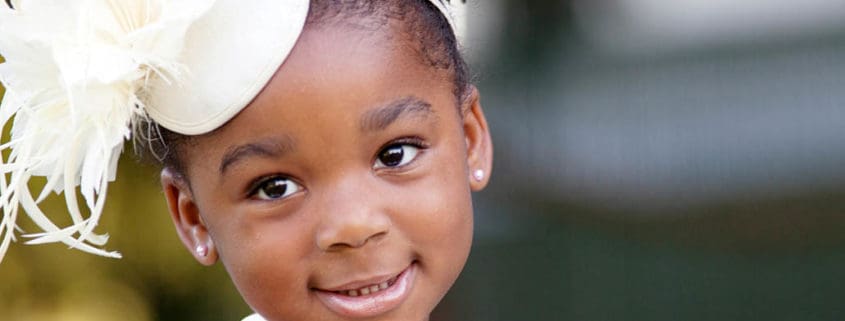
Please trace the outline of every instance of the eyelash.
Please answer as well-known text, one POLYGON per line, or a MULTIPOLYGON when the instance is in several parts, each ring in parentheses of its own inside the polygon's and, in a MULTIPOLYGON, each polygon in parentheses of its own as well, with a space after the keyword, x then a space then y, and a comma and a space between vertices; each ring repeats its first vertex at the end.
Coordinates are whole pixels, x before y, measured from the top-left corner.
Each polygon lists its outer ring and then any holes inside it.
POLYGON ((423 139, 419 137, 405 137, 394 140, 380 148, 374 157, 373 164, 374 169, 381 170, 396 170, 404 168, 414 162, 424 151, 430 147, 428 143, 423 139), (384 166, 378 166, 381 161, 379 158, 388 149, 397 146, 410 146, 417 149, 412 159, 407 162, 407 164, 403 164, 396 166, 389 166, 382 164, 384 166))
POLYGON ((302 185, 287 176, 281 175, 273 175, 267 176, 258 179, 249 185, 248 194, 248 198, 256 198, 263 201, 287 199, 287 198, 303 189, 302 185), (275 198, 260 198, 258 195, 262 193, 262 189, 265 185, 275 181, 288 181, 288 182, 282 196, 275 198), (288 191, 293 188, 293 193, 288 191))

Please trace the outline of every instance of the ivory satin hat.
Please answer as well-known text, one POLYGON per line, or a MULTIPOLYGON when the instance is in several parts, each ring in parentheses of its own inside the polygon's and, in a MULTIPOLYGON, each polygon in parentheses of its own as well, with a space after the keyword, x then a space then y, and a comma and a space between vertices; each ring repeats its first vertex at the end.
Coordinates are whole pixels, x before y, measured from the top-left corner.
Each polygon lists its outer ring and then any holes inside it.
POLYGON ((162 126, 172 131, 187 135, 203 134, 216 129, 233 117, 257 95, 274 74, 293 48, 304 26, 309 7, 309 0, 217 0, 208 12, 193 24, 186 35, 182 61, 188 73, 174 85, 162 78, 156 78, 152 84, 150 101, 146 108, 149 116, 162 126))

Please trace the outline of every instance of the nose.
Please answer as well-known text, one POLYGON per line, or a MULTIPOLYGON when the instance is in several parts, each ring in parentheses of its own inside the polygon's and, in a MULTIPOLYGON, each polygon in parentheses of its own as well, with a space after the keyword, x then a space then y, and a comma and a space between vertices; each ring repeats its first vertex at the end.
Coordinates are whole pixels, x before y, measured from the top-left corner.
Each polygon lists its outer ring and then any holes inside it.
POLYGON ((384 209, 379 207, 379 193, 373 193, 359 186, 359 188, 339 188, 334 190, 324 203, 324 208, 316 237, 317 246, 324 251, 330 252, 363 247, 367 244, 377 242, 386 237, 391 227, 391 221, 384 209))

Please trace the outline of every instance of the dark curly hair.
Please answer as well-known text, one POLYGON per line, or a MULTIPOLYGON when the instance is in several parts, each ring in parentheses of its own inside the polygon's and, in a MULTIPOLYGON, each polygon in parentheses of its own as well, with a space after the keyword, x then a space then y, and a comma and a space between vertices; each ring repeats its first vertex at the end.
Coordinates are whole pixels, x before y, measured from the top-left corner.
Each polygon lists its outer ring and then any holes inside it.
MULTIPOLYGON (((470 79, 468 67, 459 50, 457 39, 448 21, 429 0, 311 0, 309 14, 306 20, 306 27, 339 22, 352 22, 359 26, 375 30, 394 22, 399 22, 403 29, 403 35, 407 36, 404 40, 425 63, 433 68, 447 72, 454 86, 454 92, 457 106, 466 98, 470 90, 470 79)), ((152 122, 141 122, 136 129, 136 150, 143 161, 159 164, 181 175, 185 174, 183 151, 186 146, 191 144, 192 136, 182 135, 168 130, 152 122)))

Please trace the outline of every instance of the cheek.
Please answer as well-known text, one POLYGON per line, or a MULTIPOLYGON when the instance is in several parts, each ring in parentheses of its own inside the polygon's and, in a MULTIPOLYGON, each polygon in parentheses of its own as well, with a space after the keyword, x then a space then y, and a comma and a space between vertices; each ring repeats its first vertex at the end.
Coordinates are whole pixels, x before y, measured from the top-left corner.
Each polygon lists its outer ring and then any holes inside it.
POLYGON ((438 268, 451 271, 447 274, 456 276, 464 264, 471 245, 473 225, 473 213, 470 188, 466 173, 465 162, 461 157, 460 144, 456 144, 447 155, 442 155, 431 168, 432 174, 421 180, 402 189, 397 201, 401 209, 394 216, 395 224, 418 249, 423 257, 438 268))
MULTIPOLYGON (((257 310, 264 311, 271 309, 292 309, 301 308, 306 304, 300 300, 307 296, 306 264, 292 264, 292 262, 302 263, 307 251, 312 248, 313 242, 300 222, 270 217, 255 219, 255 213, 236 213, 229 214, 230 219, 216 221, 212 233, 223 263, 239 291, 247 303, 257 310)), ((284 314, 297 314, 293 311, 285 311, 284 314)))
POLYGON ((405 195, 403 203, 404 210, 397 215, 403 227, 407 228, 412 239, 428 240, 430 242, 447 242, 467 239, 467 233, 471 236, 473 219, 471 199, 469 190, 465 180, 451 178, 435 177, 405 190, 405 195))

